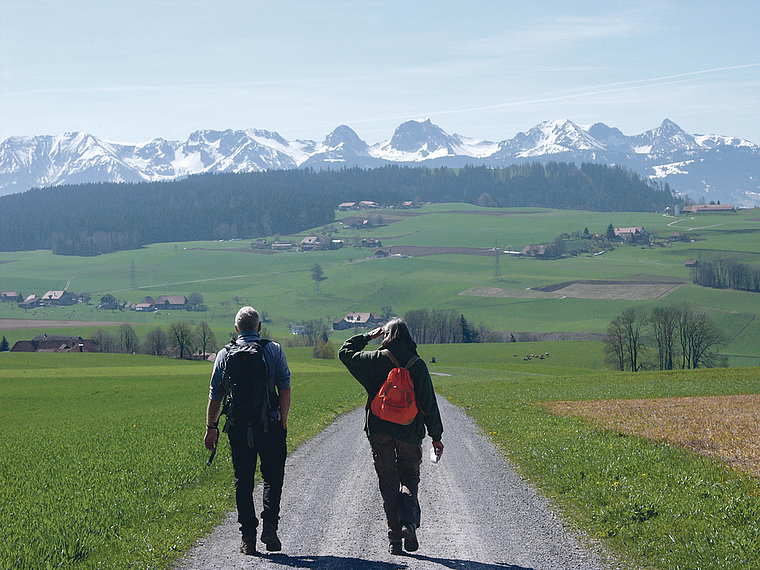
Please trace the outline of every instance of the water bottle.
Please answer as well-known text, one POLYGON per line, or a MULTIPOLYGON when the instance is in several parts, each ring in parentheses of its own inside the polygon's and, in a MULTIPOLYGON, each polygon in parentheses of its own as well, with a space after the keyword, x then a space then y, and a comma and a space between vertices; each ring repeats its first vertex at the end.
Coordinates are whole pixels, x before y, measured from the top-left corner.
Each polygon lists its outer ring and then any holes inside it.
POLYGON ((435 448, 431 446, 430 451, 430 455, 429 455, 431 463, 438 463, 440 459, 440 457, 436 452, 435 448))

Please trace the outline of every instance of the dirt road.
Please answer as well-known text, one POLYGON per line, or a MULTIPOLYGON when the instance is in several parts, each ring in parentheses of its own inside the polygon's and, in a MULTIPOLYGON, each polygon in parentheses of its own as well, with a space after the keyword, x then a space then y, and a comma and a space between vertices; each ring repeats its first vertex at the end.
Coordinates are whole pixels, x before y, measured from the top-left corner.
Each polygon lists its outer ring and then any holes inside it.
MULTIPOLYGON (((260 569, 272 570, 284 568, 383 570, 399 569, 548 570, 600 570, 618 567, 604 562, 596 550, 564 527, 543 499, 518 476, 466 414, 439 397, 444 429, 445 454, 438 465, 428 461, 430 439, 425 440, 420 492, 423 524, 418 531, 420 549, 416 553, 393 557, 387 550, 386 528, 368 442, 362 430, 364 410, 357 410, 340 418, 324 432, 295 451, 288 460, 279 534, 284 547, 281 553, 244 556, 238 552, 240 537, 235 513, 193 549, 177 566, 177 570, 260 569)), ((260 509, 260 489, 256 490, 257 514, 260 509)), ((259 552, 265 548, 259 541, 259 552)))

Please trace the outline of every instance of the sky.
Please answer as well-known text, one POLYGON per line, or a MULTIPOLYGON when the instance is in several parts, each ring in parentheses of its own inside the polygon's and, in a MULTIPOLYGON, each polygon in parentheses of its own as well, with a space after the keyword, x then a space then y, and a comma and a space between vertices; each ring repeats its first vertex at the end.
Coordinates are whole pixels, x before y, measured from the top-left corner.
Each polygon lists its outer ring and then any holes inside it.
POLYGON ((735 136, 760 144, 760 1, 642 0, 635 1, 497 0, 360 0, 212 0, 0 0, 0 142, 12 136, 54 135, 80 130, 106 140, 136 144, 158 138, 184 141, 194 130, 259 129, 275 131, 288 140, 303 139, 321 141, 339 125, 348 125, 369 145, 390 139, 401 122, 428 119, 449 133, 490 141, 506 140, 546 120, 568 119, 582 126, 602 122, 630 136, 658 127, 667 117, 689 133, 735 136))

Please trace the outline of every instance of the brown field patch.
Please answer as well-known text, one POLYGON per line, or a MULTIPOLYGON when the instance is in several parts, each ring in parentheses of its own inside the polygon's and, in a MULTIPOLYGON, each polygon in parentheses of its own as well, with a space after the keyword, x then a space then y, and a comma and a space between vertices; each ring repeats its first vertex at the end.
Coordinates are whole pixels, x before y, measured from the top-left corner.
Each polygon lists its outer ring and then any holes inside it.
POLYGON ((544 403, 545 409, 557 415, 587 418, 606 428, 654 440, 669 442, 689 448, 701 454, 721 459, 734 468, 760 478, 760 394, 743 395, 626 400, 614 400, 544 403))
POLYGON ((563 283, 521 290, 510 290, 492 287, 474 287, 460 293, 461 295, 514 298, 561 298, 566 297, 579 299, 602 300, 626 300, 631 301, 660 299, 670 294, 684 284, 669 282, 645 282, 639 281, 617 282, 595 281, 574 281, 563 283))
POLYGON ((70 320, 53 320, 31 319, 0 319, 0 330, 17 330, 37 328, 37 329, 71 327, 93 327, 120 326, 123 322, 106 322, 92 321, 70 320))

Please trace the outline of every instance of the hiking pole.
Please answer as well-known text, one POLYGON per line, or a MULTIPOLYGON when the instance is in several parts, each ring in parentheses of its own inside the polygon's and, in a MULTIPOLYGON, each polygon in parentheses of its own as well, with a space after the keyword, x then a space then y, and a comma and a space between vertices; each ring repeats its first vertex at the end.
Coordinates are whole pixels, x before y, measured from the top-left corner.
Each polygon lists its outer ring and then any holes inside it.
POLYGON ((211 454, 207 462, 206 461, 206 465, 210 467, 211 466, 217 450, 217 446, 216 445, 213 449, 211 454))
POLYGON ((206 461, 206 465, 210 467, 212 464, 214 458, 217 451, 219 438, 218 421, 213 426, 216 430, 217 436, 215 444, 210 456, 207 462, 206 461))

